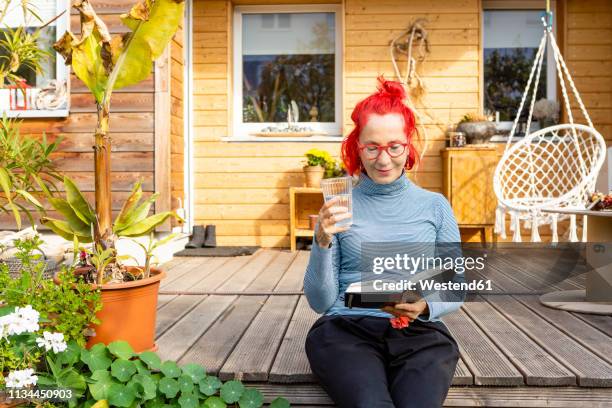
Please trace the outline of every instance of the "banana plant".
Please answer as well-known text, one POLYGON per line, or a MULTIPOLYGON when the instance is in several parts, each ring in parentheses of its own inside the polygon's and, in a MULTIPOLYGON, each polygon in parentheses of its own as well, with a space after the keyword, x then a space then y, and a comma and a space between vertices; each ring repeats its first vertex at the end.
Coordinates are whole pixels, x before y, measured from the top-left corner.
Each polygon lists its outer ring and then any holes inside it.
MULTIPOLYGON (((136 84, 149 76, 152 62, 161 55, 177 30, 184 13, 184 0, 141 0, 127 13, 120 16, 122 23, 131 30, 124 34, 111 36, 106 25, 97 15, 88 0, 77 0, 73 7, 80 13, 81 32, 78 36, 68 31, 54 45, 54 49, 63 56, 67 65, 71 65, 77 77, 82 80, 94 96, 97 107, 97 122, 95 130, 94 160, 95 168, 95 241, 112 245, 114 241, 113 232, 126 232, 136 234, 136 231, 146 232, 146 226, 132 229, 125 227, 127 220, 125 215, 116 221, 119 225, 112 226, 110 171, 111 142, 109 132, 111 98, 113 90, 136 84)), ((92 220, 78 218, 86 224, 92 220)))
MULTIPOLYGON (((142 200, 142 185, 140 181, 135 184, 130 195, 124 203, 111 228, 109 238, 113 242, 96 242, 95 231, 99 229, 97 217, 92 207, 70 177, 64 176, 65 198, 58 198, 48 194, 47 199, 51 205, 64 219, 41 217, 41 223, 49 228, 55 233, 67 240, 75 242, 89 243, 95 241, 95 246, 101 252, 108 249, 114 249, 114 241, 120 237, 136 237, 151 233, 157 227, 172 217, 180 221, 184 221, 175 212, 169 211, 148 216, 152 206, 158 196, 157 192, 146 199, 142 200)), ((98 283, 102 283, 103 278, 102 274, 98 272, 98 283)))

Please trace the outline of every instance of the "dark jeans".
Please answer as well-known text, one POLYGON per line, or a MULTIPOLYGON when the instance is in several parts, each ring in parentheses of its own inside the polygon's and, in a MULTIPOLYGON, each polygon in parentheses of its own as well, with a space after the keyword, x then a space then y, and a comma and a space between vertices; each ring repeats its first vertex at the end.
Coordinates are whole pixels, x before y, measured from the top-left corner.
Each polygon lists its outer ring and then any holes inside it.
POLYGON ((307 336, 305 347, 312 371, 332 400, 341 408, 363 407, 368 408, 390 407, 405 408, 428 408, 441 407, 447 395, 459 357, 458 345, 443 323, 414 321, 405 329, 393 329, 388 318, 364 316, 322 316, 314 323, 307 336))

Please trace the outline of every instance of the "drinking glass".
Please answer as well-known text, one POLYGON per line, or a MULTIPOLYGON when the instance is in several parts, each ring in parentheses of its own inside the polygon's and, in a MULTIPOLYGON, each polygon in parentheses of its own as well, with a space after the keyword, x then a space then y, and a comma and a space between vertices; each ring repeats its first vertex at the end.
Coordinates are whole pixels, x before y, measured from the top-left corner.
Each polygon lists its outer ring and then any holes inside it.
MULTIPOLYGON (((340 197, 340 199, 334 206, 346 207, 351 214, 352 212, 352 177, 340 177, 336 178, 323 179, 321 182, 321 186, 325 202, 330 200, 335 197, 340 197)), ((341 227, 344 226, 350 226, 352 223, 352 215, 351 217, 337 222, 336 225, 341 227)))

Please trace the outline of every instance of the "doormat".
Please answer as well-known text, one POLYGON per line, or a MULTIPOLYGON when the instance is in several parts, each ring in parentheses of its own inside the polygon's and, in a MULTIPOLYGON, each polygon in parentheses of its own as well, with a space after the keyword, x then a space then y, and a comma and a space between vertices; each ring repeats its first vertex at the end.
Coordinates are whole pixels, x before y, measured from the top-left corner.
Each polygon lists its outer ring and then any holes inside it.
POLYGON ((258 246, 225 246, 221 247, 208 248, 206 247, 198 248, 187 248, 174 254, 174 256, 197 257, 223 257, 242 256, 251 255, 257 251, 260 247, 258 246))

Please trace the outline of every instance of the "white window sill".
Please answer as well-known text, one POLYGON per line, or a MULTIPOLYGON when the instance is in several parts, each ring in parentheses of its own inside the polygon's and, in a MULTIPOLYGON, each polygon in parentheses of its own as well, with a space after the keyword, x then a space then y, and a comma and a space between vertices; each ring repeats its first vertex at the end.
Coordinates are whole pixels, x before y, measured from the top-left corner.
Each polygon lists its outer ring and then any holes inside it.
POLYGON ((65 117, 69 116, 69 109, 45 110, 36 110, 6 110, 5 112, 8 118, 46 118, 61 117, 65 117))
POLYGON ((247 135, 249 136, 222 137, 221 140, 225 142, 326 142, 337 143, 343 141, 343 135, 333 136, 319 136, 297 137, 267 137, 255 136, 247 135))

